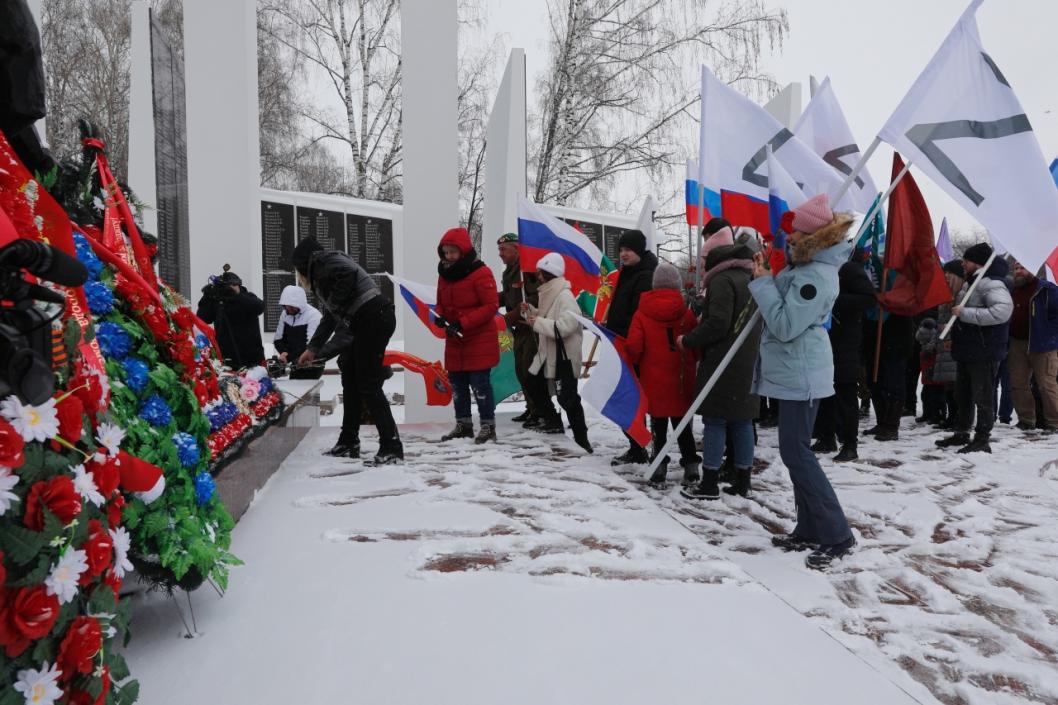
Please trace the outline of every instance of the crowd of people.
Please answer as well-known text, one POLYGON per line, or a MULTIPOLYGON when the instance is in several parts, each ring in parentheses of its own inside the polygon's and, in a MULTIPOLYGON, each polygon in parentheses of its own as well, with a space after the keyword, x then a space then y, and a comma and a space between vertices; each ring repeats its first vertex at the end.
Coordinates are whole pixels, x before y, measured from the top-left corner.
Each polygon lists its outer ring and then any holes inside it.
MULTIPOLYGON (((659 453, 725 359, 730 358, 693 413, 701 419, 700 441, 687 423, 676 438, 683 496, 703 500, 750 493, 758 428, 777 426, 779 453, 793 484, 798 523, 790 533, 772 540, 783 551, 811 551, 806 564, 822 570, 856 544, 838 499, 816 456, 833 453, 834 463, 858 460, 861 437, 884 443, 898 440, 903 415, 947 432, 935 445, 962 453, 991 452, 990 437, 997 420, 1032 434, 1058 431, 1058 287, 979 243, 942 267, 953 301, 911 317, 888 312, 880 301, 879 268, 868 265, 872 254, 850 244, 851 215, 832 212, 825 195, 818 195, 789 214, 784 248, 765 245, 756 232, 714 217, 702 228, 697 280, 654 255, 640 230, 623 232, 618 242, 621 268, 603 324, 614 333, 646 396, 653 442, 648 450, 626 434, 629 447, 611 460, 611 465, 658 463, 650 483, 666 483, 670 458, 659 453), (875 426, 859 430, 873 405, 875 426)), ((577 383, 582 374, 583 329, 576 316, 582 315, 559 253, 546 253, 531 271, 522 271, 517 234, 505 233, 496 242, 504 269, 499 281, 479 257, 464 227, 447 230, 438 244, 436 323, 446 332, 444 363, 453 391, 455 426, 438 440, 471 439, 478 445, 497 440, 496 406, 489 374, 500 358, 495 316, 502 315, 513 338, 516 370, 526 407, 511 423, 546 434, 570 433, 586 453, 593 452, 577 383), (477 432, 471 408, 477 406, 477 432)), ((359 431, 364 408, 380 432, 375 464, 402 461, 403 447, 382 387, 387 371, 381 361, 395 326, 394 306, 348 254, 326 251, 312 238, 300 241, 292 256, 299 286, 284 289, 276 348, 283 360, 302 364, 338 356, 344 392, 343 426, 331 456, 360 457, 359 431), (304 291, 314 292, 323 313, 308 305, 304 291)), ((224 281, 236 298, 226 296, 225 307, 245 298, 257 316, 260 302, 234 281, 224 281)))

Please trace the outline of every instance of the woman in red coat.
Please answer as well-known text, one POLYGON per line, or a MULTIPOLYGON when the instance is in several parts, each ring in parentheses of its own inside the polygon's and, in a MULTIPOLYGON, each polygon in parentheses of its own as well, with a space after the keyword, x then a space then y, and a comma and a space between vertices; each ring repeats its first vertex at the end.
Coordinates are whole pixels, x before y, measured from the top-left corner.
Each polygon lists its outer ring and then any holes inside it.
POLYGON ((442 441, 474 437, 470 397, 472 391, 478 407, 481 429, 474 441, 479 444, 496 439, 495 424, 495 406, 490 377, 491 369, 499 363, 499 344, 495 319, 498 309, 498 295, 494 275, 473 249, 468 231, 464 228, 452 228, 445 233, 438 247, 439 258, 436 313, 446 324, 445 364, 453 389, 456 425, 452 431, 442 437, 442 441))
MULTIPOLYGON (((681 293, 682 279, 678 270, 667 262, 658 265, 653 275, 653 290, 643 293, 629 329, 625 350, 631 364, 638 366, 640 383, 647 397, 653 437, 654 458, 666 441, 668 426, 676 427, 694 400, 696 357, 694 351, 681 351, 676 344, 677 340, 694 329, 697 322, 694 315, 688 308, 681 293)), ((693 486, 698 480, 697 470, 700 459, 696 453, 692 424, 688 424, 677 439, 681 454, 680 463, 684 470, 683 485, 693 486)), ((666 456, 650 481, 659 484, 666 479, 668 459, 666 456)))

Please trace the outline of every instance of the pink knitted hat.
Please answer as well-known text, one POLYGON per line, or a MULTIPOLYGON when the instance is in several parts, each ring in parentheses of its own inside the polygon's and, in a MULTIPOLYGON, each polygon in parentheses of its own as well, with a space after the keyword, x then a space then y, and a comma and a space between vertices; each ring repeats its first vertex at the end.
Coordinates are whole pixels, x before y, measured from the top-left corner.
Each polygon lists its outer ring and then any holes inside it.
POLYGON ((709 252, 721 246, 729 246, 734 244, 734 236, 731 227, 723 227, 712 235, 702 244, 699 256, 704 260, 708 257, 709 252))
POLYGON ((827 193, 820 193, 811 198, 794 210, 793 226, 794 230, 807 234, 813 233, 831 222, 834 216, 828 202, 827 193))

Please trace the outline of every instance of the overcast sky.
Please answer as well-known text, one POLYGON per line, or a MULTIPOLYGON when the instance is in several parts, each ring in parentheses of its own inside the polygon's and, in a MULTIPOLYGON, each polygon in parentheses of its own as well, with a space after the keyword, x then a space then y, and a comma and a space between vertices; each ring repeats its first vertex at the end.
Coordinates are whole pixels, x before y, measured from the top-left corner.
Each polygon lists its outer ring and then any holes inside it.
MULTIPOLYGON (((821 80, 828 74, 859 144, 865 150, 968 4, 968 0, 768 0, 770 5, 787 9, 791 30, 781 50, 766 57, 765 68, 783 85, 794 81, 803 83, 803 100, 807 103, 809 73, 821 80)), ((1058 26, 1058 0, 987 0, 976 14, 983 43, 1018 95, 1049 163, 1058 153, 1058 85, 1054 34, 1058 26)), ((548 23, 545 0, 487 0, 489 29, 505 35, 509 47, 525 47, 531 105, 534 77, 546 67, 548 23)), ((973 228, 975 221, 922 174, 912 169, 932 212, 935 229, 946 215, 950 226, 973 228)), ((883 145, 876 151, 869 168, 879 189, 888 183, 893 151, 883 145)))

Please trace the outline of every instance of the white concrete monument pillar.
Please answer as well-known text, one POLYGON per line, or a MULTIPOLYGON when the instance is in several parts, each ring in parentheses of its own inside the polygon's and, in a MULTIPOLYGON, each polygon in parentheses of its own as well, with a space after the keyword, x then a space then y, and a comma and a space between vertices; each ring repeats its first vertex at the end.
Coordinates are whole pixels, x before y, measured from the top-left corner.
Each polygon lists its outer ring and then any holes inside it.
MULTIPOLYGON (((424 284, 433 284, 438 280, 436 246, 445 230, 458 224, 457 87, 457 0, 401 0, 403 181, 403 226, 404 278, 424 284)), ((398 305, 405 321, 405 350, 428 360, 443 360, 443 342, 434 337, 421 323, 411 318, 406 306, 398 305)), ((418 380, 411 379, 405 386, 405 421, 411 423, 453 419, 451 407, 426 407, 425 392, 418 380)))
POLYGON ((795 82, 789 84, 785 87, 764 106, 765 110, 774 117, 785 127, 792 130, 802 113, 802 88, 800 83, 795 82))
POLYGON ((131 9, 129 126, 128 173, 129 182, 135 190, 138 199, 148 206, 142 213, 144 230, 157 236, 157 184, 153 90, 153 74, 151 50, 150 6, 149 0, 132 0, 131 9))
POLYGON ((515 48, 511 52, 489 119, 486 134, 486 147, 484 173, 482 247, 482 257, 499 279, 504 267, 499 258, 495 240, 505 232, 517 232, 517 206, 519 197, 525 196, 527 187, 526 128, 526 70, 524 49, 515 48))
POLYGON ((219 274, 223 264, 228 262, 258 296, 262 295, 262 251, 260 225, 260 163, 258 105, 256 0, 183 0, 191 281, 192 292, 202 288, 209 274, 219 274))

